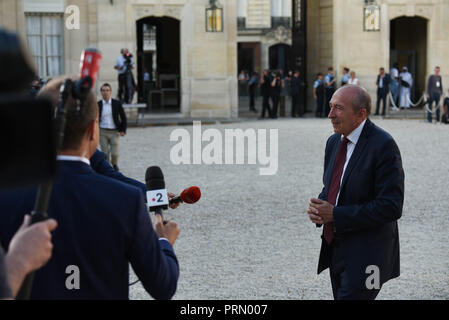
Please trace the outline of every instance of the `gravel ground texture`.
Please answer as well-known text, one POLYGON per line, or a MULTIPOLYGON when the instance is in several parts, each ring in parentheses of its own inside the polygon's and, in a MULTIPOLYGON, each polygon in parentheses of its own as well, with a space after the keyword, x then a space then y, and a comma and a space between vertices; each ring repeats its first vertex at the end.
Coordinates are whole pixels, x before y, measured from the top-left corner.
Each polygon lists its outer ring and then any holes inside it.
MULTIPOLYGON (((192 126, 177 126, 130 128, 126 136, 120 139, 120 151, 119 166, 124 174, 143 182, 147 166, 158 165, 163 170, 168 191, 179 193, 188 186, 195 185, 201 187, 202 197, 198 203, 167 211, 165 217, 177 221, 182 231, 174 247, 180 264, 180 277, 175 299, 332 299, 329 271, 316 275, 322 231, 309 221, 306 212, 309 199, 317 196, 322 187, 322 179, 325 141, 333 132, 329 120, 308 118, 253 121, 221 125, 202 125, 202 131, 216 127, 225 138, 224 129, 278 129, 278 170, 276 175, 259 175, 260 164, 224 164, 220 165, 192 164, 173 165, 169 152, 179 142, 170 140, 171 133, 178 128, 192 133, 192 126)), ((401 257, 401 277, 386 282, 377 299, 449 299, 449 198, 448 193, 449 125, 429 124, 422 120, 385 120, 374 117, 373 122, 390 133, 396 141, 401 152, 405 174, 405 199, 402 218, 398 221, 401 257)), ((130 288, 130 299, 151 299, 139 282, 130 288)), ((129 281, 135 280, 136 276, 132 273, 129 281)), ((209 142, 202 142, 204 148, 209 142)))

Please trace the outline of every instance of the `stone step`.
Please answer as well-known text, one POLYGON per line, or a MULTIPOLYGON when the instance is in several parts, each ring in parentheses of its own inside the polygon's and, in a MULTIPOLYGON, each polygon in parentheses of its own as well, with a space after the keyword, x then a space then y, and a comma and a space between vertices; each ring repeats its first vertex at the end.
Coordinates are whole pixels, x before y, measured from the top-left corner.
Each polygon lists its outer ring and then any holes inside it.
POLYGON ((385 118, 394 119, 424 119, 428 116, 424 108, 409 108, 411 109, 395 110, 397 111, 390 110, 389 114, 385 116, 387 117, 385 118))

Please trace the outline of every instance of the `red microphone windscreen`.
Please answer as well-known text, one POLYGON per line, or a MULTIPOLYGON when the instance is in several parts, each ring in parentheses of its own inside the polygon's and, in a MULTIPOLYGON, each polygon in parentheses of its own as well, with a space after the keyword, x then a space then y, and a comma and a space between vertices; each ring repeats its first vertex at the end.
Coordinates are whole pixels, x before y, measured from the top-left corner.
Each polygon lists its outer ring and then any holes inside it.
POLYGON ((80 72, 80 78, 83 78, 89 75, 92 79, 92 88, 94 87, 99 69, 102 56, 99 50, 92 48, 87 48, 81 53, 80 72))
POLYGON ((200 199, 201 195, 201 192, 199 188, 195 186, 193 186, 189 188, 184 190, 181 194, 180 197, 183 202, 190 204, 192 204, 196 202, 200 199))

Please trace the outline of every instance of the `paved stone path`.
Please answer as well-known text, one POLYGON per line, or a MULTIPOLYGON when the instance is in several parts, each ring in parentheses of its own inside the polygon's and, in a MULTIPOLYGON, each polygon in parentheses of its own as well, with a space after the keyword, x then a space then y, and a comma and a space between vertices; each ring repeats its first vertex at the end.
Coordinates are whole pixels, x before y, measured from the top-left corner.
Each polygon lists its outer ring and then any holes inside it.
MULTIPOLYGON (((308 219, 306 212, 309 198, 317 196, 322 187, 323 156, 326 139, 333 131, 328 119, 280 119, 229 124, 201 126, 203 131, 208 128, 229 129, 279 129, 279 168, 276 175, 259 176, 259 165, 173 165, 170 160, 170 150, 176 143, 169 140, 172 130, 183 128, 192 133, 192 126, 178 126, 131 128, 126 137, 121 138, 119 166, 124 174, 143 181, 146 168, 155 164, 162 168, 168 190, 178 193, 188 186, 197 185, 202 189, 202 198, 198 203, 167 212, 166 217, 177 221, 181 229, 180 237, 174 246, 182 269, 175 299, 332 299, 330 280, 327 271, 316 275, 321 229, 317 229, 308 219)), ((399 222, 401 253, 401 276, 386 283, 377 299, 449 299, 449 167, 449 126, 414 120, 385 120, 374 118, 374 122, 389 132, 395 139, 401 151, 405 173, 405 199, 403 215, 399 222)), ((139 283, 130 288, 131 299, 151 299, 139 283)), ((136 277, 132 273, 131 282, 136 277)))

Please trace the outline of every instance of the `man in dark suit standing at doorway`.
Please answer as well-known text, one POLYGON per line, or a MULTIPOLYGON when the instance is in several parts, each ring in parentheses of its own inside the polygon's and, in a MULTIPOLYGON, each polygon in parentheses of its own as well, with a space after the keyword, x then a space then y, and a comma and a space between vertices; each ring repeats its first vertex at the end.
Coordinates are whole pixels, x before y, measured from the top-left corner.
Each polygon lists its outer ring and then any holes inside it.
POLYGON ((300 77, 300 73, 299 71, 295 71, 293 78, 292 76, 291 85, 292 109, 291 114, 292 117, 302 117, 303 115, 303 110, 302 105, 300 101, 301 81, 300 77))
POLYGON ((268 117, 272 117, 272 112, 269 101, 271 92, 271 79, 269 74, 269 70, 263 70, 265 71, 261 74, 260 85, 261 91, 263 98, 262 108, 262 112, 259 119, 263 119, 265 117, 265 113, 268 112, 268 117))
POLYGON ((375 299, 383 283, 391 279, 399 276, 399 242, 397 220, 401 217, 404 197, 404 175, 400 152, 394 140, 389 134, 372 123, 368 118, 371 107, 371 99, 366 89, 353 85, 347 85, 336 91, 331 100, 329 117, 336 133, 329 138, 326 145, 323 181, 324 187, 317 199, 312 198, 307 212, 311 221, 323 228, 322 242, 318 268, 318 274, 329 267, 334 299, 375 299))
POLYGON ((118 148, 119 136, 123 136, 126 134, 127 124, 126 116, 121 102, 111 98, 112 90, 111 92, 111 87, 108 83, 102 84, 101 90, 102 100, 98 101, 99 112, 100 116, 100 145, 102 150, 106 155, 107 159, 112 165, 117 172, 118 170, 118 148))
POLYGON ((380 102, 382 101, 383 105, 382 112, 382 116, 385 116, 385 114, 387 106, 387 96, 389 91, 391 79, 389 74, 385 73, 385 69, 383 67, 379 69, 379 74, 376 81, 377 91, 376 111, 375 115, 379 115, 380 102))

